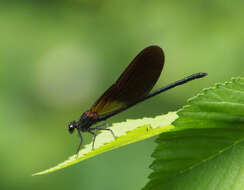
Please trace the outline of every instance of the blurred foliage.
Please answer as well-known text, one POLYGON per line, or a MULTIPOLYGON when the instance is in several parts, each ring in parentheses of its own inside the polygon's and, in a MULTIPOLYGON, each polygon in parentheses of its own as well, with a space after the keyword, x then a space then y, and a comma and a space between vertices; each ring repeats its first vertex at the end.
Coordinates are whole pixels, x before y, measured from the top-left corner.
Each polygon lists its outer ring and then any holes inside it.
MULTIPOLYGON (((31 174, 35 171, 45 168, 63 160, 69 155, 74 153, 79 142, 78 138, 67 133, 66 125, 71 120, 78 119, 81 113, 90 107, 101 94, 118 76, 140 50, 149 45, 155 44, 160 46, 164 49, 166 56, 165 68, 156 88, 195 72, 209 72, 208 78, 190 83, 154 98, 131 109, 109 120, 109 122, 154 115, 178 109, 184 104, 186 99, 205 87, 218 81, 224 81, 233 76, 243 75, 244 64, 243 1, 239 0, 234 2, 218 0, 214 1, 178 1, 174 0, 132 1, 107 0, 103 1, 74 0, 70 1, 35 1, 26 0, 22 1, 0 1, 0 115, 1 120, 0 147, 2 151, 0 160, 2 165, 0 173, 1 178, 0 189, 68 189, 72 185, 72 189, 128 189, 138 189, 146 183, 150 164, 152 160, 150 156, 155 145, 152 139, 132 145, 104 154, 62 171, 51 175, 33 178, 31 174)), ((85 140, 90 141, 89 134, 85 140)))

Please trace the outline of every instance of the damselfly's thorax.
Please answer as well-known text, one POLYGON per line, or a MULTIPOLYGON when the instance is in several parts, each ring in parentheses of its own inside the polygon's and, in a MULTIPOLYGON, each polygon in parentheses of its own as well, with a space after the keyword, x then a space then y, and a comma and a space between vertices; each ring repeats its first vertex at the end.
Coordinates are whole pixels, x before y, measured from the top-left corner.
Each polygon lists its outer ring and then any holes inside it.
POLYGON ((89 130, 90 126, 91 126, 98 121, 98 117, 97 113, 93 112, 89 110, 85 112, 84 112, 81 117, 79 121, 79 124, 78 128, 83 132, 85 132, 89 130))

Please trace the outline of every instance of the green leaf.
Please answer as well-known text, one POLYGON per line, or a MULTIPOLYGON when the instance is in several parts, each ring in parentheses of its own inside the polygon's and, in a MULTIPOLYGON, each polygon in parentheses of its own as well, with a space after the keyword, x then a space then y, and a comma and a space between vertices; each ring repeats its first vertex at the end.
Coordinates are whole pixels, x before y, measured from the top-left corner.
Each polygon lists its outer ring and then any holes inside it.
POLYGON ((244 163, 244 141, 244 78, 235 78, 230 81, 223 84, 217 84, 214 88, 204 89, 201 94, 189 100, 189 104, 178 112, 179 118, 174 122, 175 128, 167 133, 162 133, 156 141, 158 145, 152 155, 155 159, 151 166, 153 171, 149 177, 150 180, 144 189, 156 190, 160 189, 169 190, 179 189, 184 190, 196 189, 200 190, 217 189, 240 189, 241 186, 244 187, 244 181, 239 179, 244 176, 244 170, 240 161, 241 159, 244 163), (239 177, 233 178, 233 173, 238 173, 239 177), (226 173, 222 173, 219 171, 226 171, 226 173))
POLYGON ((95 144, 95 148, 96 149, 92 150, 92 143, 87 145, 79 152, 78 156, 76 155, 71 156, 69 159, 49 169, 33 174, 34 175, 40 175, 52 172, 69 166, 89 158, 110 150, 132 143, 154 136, 174 128, 171 124, 178 116, 174 111, 165 115, 158 116, 154 118, 146 118, 134 120, 127 120, 126 122, 118 123, 113 124, 111 128, 116 136, 115 140, 112 135, 108 132, 104 131, 97 135, 95 144))

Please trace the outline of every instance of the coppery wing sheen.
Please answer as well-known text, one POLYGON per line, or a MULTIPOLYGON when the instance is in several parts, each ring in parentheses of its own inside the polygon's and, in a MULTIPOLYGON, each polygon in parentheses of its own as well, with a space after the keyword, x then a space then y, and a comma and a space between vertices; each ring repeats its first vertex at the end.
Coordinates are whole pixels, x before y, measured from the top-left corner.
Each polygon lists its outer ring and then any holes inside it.
POLYGON ((147 95, 151 90, 157 81, 160 75, 163 68, 164 62, 164 54, 161 48, 157 46, 151 46, 146 48, 139 53, 125 70, 116 82, 98 99, 91 109, 91 111, 99 114, 99 115, 108 113, 117 109, 121 107, 129 104, 147 95))

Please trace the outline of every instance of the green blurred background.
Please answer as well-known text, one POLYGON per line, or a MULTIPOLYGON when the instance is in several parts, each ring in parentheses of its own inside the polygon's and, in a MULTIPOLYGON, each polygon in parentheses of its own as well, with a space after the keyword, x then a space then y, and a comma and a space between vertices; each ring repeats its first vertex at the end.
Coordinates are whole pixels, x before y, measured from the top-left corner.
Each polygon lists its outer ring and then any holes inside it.
MULTIPOLYGON (((150 117, 178 109, 185 104, 187 99, 199 92, 202 88, 228 80, 232 77, 243 75, 244 63, 244 24, 243 0, 229 1, 218 0, 214 1, 207 0, 187 1, 165 0, 140 1, 96 0, 75 0, 65 1, 27 0, 23 1, 0 1, 0 120, 1 124, 0 143, 1 154, 0 161, 0 190, 60 189, 86 189, 90 190, 105 189, 131 190, 140 189, 146 182, 150 171, 148 167, 152 161, 151 154, 156 145, 153 138, 100 155, 55 173, 37 177, 31 177, 32 173, 45 169, 65 160, 69 156, 75 153, 79 140, 76 134, 72 136, 68 134, 66 126, 71 120, 78 119, 81 113, 90 107, 94 102, 116 79, 133 58, 145 47, 153 44, 161 46, 164 50, 166 55, 166 63, 162 74, 155 88, 162 86, 196 72, 209 72, 208 77, 182 86, 160 95, 129 110, 109 120, 108 123, 123 121, 128 118, 150 117)), ((90 136, 86 134, 85 138, 87 142, 91 140, 90 136)))

